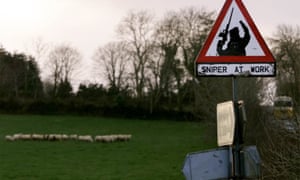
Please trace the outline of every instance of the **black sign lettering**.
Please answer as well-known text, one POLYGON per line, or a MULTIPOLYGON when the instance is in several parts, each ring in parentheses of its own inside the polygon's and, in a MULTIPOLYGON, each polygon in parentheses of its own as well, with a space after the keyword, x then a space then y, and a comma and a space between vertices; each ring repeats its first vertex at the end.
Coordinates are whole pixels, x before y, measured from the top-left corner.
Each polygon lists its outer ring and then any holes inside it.
POLYGON ((225 66, 203 66, 201 67, 202 73, 226 73, 227 71, 227 67, 225 66))
POLYGON ((239 73, 243 72, 243 66, 236 66, 235 68, 235 72, 239 73))
POLYGON ((266 72, 270 73, 270 67, 268 66, 252 66, 251 68, 251 72, 260 73, 261 72, 265 73, 266 72))

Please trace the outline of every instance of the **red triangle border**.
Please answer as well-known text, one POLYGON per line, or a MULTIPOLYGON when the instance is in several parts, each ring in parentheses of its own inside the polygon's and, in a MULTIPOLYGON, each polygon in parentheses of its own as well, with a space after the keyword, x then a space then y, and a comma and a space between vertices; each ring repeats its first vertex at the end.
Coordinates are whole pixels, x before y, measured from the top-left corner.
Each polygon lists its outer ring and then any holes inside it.
POLYGON ((255 24, 247 10, 241 0, 226 0, 226 1, 213 27, 205 43, 196 60, 196 64, 207 63, 275 63, 275 60, 271 52, 267 46, 267 45, 259 32, 255 24), (265 55, 266 56, 206 56, 206 54, 212 43, 217 34, 220 27, 233 1, 235 1, 241 12, 255 36, 263 51, 265 55))

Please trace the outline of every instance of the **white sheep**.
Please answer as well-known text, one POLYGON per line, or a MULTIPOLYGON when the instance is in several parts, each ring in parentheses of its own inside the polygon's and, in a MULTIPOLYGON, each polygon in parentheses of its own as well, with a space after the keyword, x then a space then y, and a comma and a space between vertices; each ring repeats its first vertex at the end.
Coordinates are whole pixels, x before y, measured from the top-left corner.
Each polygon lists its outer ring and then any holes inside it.
POLYGON ((62 139, 62 135, 60 134, 49 134, 48 139, 48 140, 53 141, 61 141, 62 139))
POLYGON ((55 141, 55 135, 53 134, 49 134, 47 138, 47 140, 51 141, 55 141))
POLYGON ((119 134, 117 135, 99 135, 95 136, 95 141, 98 142, 106 142, 106 143, 110 142, 123 141, 129 141, 131 139, 132 135, 128 134, 122 135, 124 134, 119 134))
POLYGON ((125 141, 129 141, 132 137, 132 135, 130 134, 126 134, 122 136, 122 139, 125 141))
POLYGON ((91 135, 79 135, 78 138, 79 141, 92 142, 94 141, 91 135))
POLYGON ((115 141, 114 140, 113 136, 109 135, 105 135, 103 136, 102 137, 102 142, 106 142, 107 143, 115 141))
POLYGON ((5 138, 5 140, 10 141, 14 141, 15 140, 13 136, 9 135, 6 135, 5 138))
POLYGON ((115 136, 117 141, 129 141, 130 140, 132 135, 128 134, 120 134, 116 135, 113 136, 115 136))
POLYGON ((100 135, 96 135, 94 139, 95 139, 95 142, 104 142, 104 137, 100 135))
POLYGON ((20 140, 32 140, 31 134, 21 134, 19 137, 20 140))
POLYGON ((20 140, 20 136, 21 138, 22 133, 17 133, 19 134, 14 134, 13 136, 14 140, 20 140))
POLYGON ((41 140, 39 141, 44 140, 44 135, 40 134, 33 134, 31 136, 33 141, 34 140, 41 140))
POLYGON ((62 140, 68 140, 69 138, 69 136, 65 134, 62 134, 61 136, 62 140))
POLYGON ((11 136, 9 135, 5 136, 5 139, 8 141, 23 140, 46 140, 53 141, 72 140, 76 140, 88 142, 94 142, 94 140, 97 142, 104 142, 106 143, 120 141, 129 141, 133 135, 129 134, 101 135, 96 135, 94 138, 90 135, 81 135, 73 134, 69 135, 63 134, 44 134, 46 135, 40 134, 25 134, 19 133, 11 136))
POLYGON ((77 140, 78 139, 78 135, 76 134, 71 134, 70 136, 69 134, 69 139, 72 140, 77 140))

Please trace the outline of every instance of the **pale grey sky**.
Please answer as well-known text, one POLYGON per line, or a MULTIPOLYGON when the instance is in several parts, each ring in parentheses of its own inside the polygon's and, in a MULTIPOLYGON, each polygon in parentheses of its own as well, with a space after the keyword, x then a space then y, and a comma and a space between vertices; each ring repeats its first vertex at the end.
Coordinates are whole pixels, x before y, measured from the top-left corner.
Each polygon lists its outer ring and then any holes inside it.
MULTIPOLYGON (((78 49, 83 54, 83 60, 89 62, 96 48, 114 39, 116 26, 129 10, 148 10, 154 13, 157 17, 161 17, 165 12, 193 6, 200 9, 204 8, 208 11, 214 11, 218 14, 226 0, 0 0, 0 44, 9 51, 26 52, 27 54, 31 41, 40 37, 46 42, 53 43, 60 43, 67 42, 78 49)), ((281 1, 277 0, 242 0, 262 35, 269 38, 276 30, 276 28, 279 24, 300 25, 300 0, 294 0, 281 1)))

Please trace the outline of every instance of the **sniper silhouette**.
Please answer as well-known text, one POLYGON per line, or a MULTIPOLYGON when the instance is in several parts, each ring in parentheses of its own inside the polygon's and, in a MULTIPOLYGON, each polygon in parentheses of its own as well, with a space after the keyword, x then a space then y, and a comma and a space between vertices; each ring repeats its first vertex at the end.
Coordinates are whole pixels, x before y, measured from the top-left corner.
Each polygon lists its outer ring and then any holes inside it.
POLYGON ((246 51, 245 49, 248 44, 250 40, 250 36, 248 27, 247 27, 243 21, 239 21, 240 24, 244 32, 244 37, 240 37, 239 32, 239 28, 237 27, 232 28, 230 31, 229 28, 229 24, 230 25, 233 12, 234 9, 232 9, 228 24, 226 25, 226 29, 218 35, 222 38, 222 39, 218 41, 217 48, 217 53, 221 56, 246 56, 246 51), (224 47, 227 41, 228 31, 228 29, 229 31, 229 38, 230 38, 226 48, 224 47))

